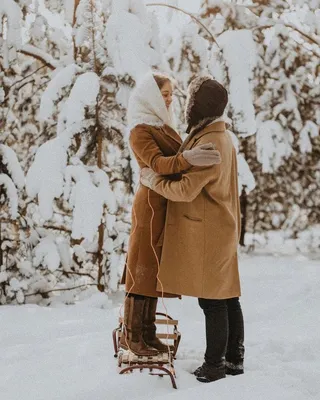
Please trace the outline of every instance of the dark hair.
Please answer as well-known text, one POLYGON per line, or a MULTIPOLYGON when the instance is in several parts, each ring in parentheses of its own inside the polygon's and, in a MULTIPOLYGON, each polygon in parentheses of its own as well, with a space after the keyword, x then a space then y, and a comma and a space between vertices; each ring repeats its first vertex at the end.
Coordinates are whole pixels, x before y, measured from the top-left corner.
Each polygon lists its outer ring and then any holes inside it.
POLYGON ((168 82, 172 83, 172 81, 168 76, 161 74, 153 74, 153 76, 160 90, 161 90, 164 85, 168 82))

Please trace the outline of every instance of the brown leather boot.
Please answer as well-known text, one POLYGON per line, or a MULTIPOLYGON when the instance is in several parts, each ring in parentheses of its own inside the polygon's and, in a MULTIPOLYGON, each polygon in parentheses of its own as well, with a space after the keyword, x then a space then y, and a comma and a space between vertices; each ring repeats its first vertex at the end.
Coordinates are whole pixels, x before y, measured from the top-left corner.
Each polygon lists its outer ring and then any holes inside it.
POLYGON ((124 308, 124 327, 123 334, 120 340, 120 347, 126 350, 129 350, 135 354, 139 356, 154 356, 158 354, 158 352, 156 349, 149 346, 144 342, 142 334, 142 323, 143 313, 145 302, 145 298, 135 298, 134 296, 130 296, 126 298, 124 308))
POLYGON ((156 333, 156 327, 155 323, 156 317, 156 311, 158 299, 151 297, 146 297, 144 310, 143 317, 143 338, 146 344, 156 349, 160 352, 168 352, 168 346, 163 343, 157 338, 156 333))

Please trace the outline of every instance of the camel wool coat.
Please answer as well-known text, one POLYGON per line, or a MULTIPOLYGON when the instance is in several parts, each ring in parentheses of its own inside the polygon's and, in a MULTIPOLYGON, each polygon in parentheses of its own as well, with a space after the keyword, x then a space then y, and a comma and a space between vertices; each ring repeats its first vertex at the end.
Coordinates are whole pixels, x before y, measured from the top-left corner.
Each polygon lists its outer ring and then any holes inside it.
POLYGON ((209 299, 226 299, 240 296, 240 287, 237 251, 240 234, 240 210, 238 190, 238 177, 236 153, 230 134, 225 130, 225 123, 221 121, 213 123, 194 135, 189 136, 182 149, 190 149, 201 144, 212 142, 221 153, 222 164, 206 167, 193 167, 183 175, 180 181, 171 181, 157 176, 152 190, 169 199, 166 220, 159 277, 166 292, 209 299))
MULTIPOLYGON (((167 204, 167 200, 152 190, 140 185, 134 197, 132 213, 132 226, 125 269, 121 283, 125 283, 126 292, 153 297, 161 297, 162 293, 161 288, 156 290, 158 269, 161 257, 162 243, 162 237, 165 223, 167 204)), ((129 142, 140 168, 148 167, 159 174, 167 176, 171 179, 179 179, 182 172, 192 167, 184 158, 182 154, 177 154, 182 142, 181 138, 173 129, 166 125, 162 127, 140 124, 131 130, 129 142)), ((173 295, 164 293, 164 297, 176 297, 173 295)))

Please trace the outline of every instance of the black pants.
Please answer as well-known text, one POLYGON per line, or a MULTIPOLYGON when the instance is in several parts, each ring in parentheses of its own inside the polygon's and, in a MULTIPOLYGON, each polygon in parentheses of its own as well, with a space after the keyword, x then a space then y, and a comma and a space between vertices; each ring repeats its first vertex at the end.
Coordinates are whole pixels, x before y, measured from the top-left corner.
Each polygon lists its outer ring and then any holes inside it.
POLYGON ((244 325, 242 312, 239 298, 234 298, 223 300, 218 300, 204 299, 198 298, 199 304, 203 311, 205 316, 206 326, 206 341, 207 345, 206 349, 205 358, 206 363, 219 367, 225 363, 225 361, 238 365, 243 364, 244 354, 244 325))

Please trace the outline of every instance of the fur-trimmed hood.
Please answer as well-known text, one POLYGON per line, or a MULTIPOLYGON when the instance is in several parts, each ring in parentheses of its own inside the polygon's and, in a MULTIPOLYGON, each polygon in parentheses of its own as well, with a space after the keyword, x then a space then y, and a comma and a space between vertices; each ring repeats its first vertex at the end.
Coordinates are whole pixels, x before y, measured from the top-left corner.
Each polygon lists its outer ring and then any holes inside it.
POLYGON ((188 125, 187 133, 201 130, 206 126, 223 116, 228 100, 228 93, 224 87, 210 75, 204 75, 196 78, 191 82, 188 88, 187 98, 185 112, 185 118, 188 125))
POLYGON ((203 76, 199 76, 192 80, 188 87, 187 94, 186 104, 185 109, 185 114, 184 112, 186 122, 189 124, 191 110, 195 102, 195 96, 201 86, 205 81, 213 79, 213 77, 209 75, 205 75, 203 76))
POLYGON ((167 125, 174 129, 175 129, 174 119, 171 105, 168 111, 158 86, 151 72, 150 71, 142 80, 138 82, 129 99, 128 110, 127 116, 129 129, 131 129, 140 124, 145 124, 155 126, 160 126, 167 125))

